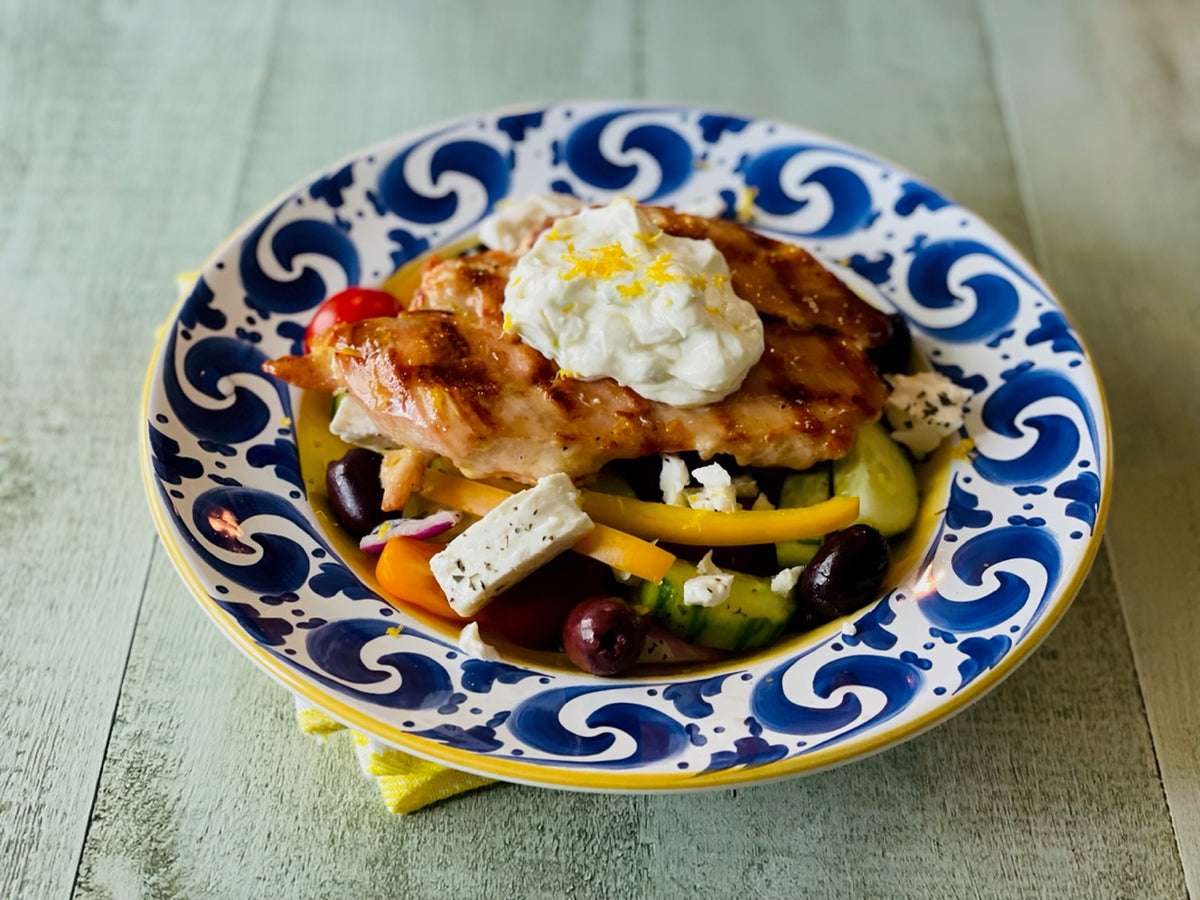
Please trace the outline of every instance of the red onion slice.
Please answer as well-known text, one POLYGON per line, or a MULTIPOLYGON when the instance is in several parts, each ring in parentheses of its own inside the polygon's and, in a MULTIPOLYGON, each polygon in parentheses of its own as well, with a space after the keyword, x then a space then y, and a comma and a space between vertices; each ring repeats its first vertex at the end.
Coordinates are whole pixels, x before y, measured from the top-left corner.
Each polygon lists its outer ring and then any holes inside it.
POLYGON ((451 510, 442 510, 420 518, 400 518, 388 520, 382 523, 373 531, 360 540, 360 549, 369 553, 381 553, 389 538, 398 536, 425 539, 435 536, 457 525, 463 516, 460 512, 451 510))
POLYGON ((699 646, 685 641, 661 626, 652 624, 647 627, 645 642, 638 662, 644 664, 662 664, 721 660, 730 656, 727 652, 717 649, 699 646))

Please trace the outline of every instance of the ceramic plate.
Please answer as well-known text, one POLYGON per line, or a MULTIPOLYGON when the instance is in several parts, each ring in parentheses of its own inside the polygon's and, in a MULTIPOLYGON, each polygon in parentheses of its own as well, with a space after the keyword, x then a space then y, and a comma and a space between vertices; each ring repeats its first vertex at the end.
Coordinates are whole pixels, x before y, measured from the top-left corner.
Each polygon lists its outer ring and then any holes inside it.
POLYGON ((1011 246, 971 212, 886 161, 832 139, 781 123, 674 106, 583 102, 477 116, 396 138, 335 165, 282 198, 219 248, 172 316, 150 368, 145 392, 142 455, 146 485, 163 543, 205 610, 242 650, 287 687, 355 728, 423 757, 511 781, 594 790, 697 789, 787 776, 845 762, 896 743, 953 714, 1000 681, 1043 639, 1071 602, 1098 547, 1111 481, 1109 426, 1098 379, 1077 333, 1045 283, 1011 246), (454 635, 380 600, 366 569, 340 551, 309 502, 296 446, 300 394, 260 373, 264 359, 297 351, 312 308, 349 284, 376 285, 423 251, 465 238, 501 198, 549 190, 574 193, 592 203, 626 195, 664 205, 707 205, 772 236, 802 244, 875 304, 906 316, 926 364, 974 392, 965 427, 927 482, 924 515, 901 555, 905 561, 885 596, 853 616, 755 655, 705 668, 604 680, 514 654, 490 663, 460 652, 454 635))

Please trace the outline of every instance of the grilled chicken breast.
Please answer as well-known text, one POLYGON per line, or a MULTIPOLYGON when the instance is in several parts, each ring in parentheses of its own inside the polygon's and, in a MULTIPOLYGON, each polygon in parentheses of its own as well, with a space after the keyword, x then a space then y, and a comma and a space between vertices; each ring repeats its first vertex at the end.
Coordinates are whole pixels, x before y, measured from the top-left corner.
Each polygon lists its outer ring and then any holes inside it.
POLYGON ((502 297, 515 256, 496 250, 430 263, 407 310, 394 318, 370 319, 338 326, 317 339, 310 355, 285 357, 266 363, 266 371, 302 388, 347 390, 361 402, 381 432, 400 445, 445 456, 470 477, 505 476, 527 484, 557 471, 582 481, 610 460, 696 449, 703 457, 725 452, 744 465, 801 468, 848 453, 858 427, 877 418, 889 390, 865 352, 890 337, 889 318, 860 299, 802 249, 765 238, 733 223, 651 209, 658 227, 675 236, 712 239, 729 263, 734 291, 755 306, 764 322, 765 352, 738 390, 719 403, 683 409, 648 400, 609 379, 585 381, 563 376, 553 362, 502 329, 502 297))

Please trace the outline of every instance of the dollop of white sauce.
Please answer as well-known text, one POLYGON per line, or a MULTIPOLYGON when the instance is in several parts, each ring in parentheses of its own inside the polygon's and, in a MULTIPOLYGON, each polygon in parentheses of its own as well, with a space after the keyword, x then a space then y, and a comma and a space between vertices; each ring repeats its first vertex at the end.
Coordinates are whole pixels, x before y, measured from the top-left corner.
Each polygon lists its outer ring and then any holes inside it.
POLYGON ((487 247, 513 253, 517 251, 528 233, 543 224, 547 218, 571 215, 578 212, 583 206, 581 199, 568 194, 546 193, 505 199, 498 202, 494 212, 480 223, 479 238, 487 247))
POLYGON ((609 205, 562 218, 538 237, 531 249, 518 260, 504 292, 505 328, 554 361, 568 376, 588 380, 610 377, 646 398, 682 408, 717 402, 736 390, 763 351, 763 327, 753 306, 733 293, 727 262, 711 241, 666 236, 630 199, 620 198, 609 205))

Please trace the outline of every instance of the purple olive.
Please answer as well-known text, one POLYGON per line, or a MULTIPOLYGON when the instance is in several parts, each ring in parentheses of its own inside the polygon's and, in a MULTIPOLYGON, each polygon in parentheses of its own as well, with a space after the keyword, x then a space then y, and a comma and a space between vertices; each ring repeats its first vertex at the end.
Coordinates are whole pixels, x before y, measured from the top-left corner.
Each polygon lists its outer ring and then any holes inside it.
POLYGON ((380 477, 382 457, 379 453, 362 448, 353 448, 340 459, 329 464, 326 475, 326 484, 329 501, 335 514, 344 527, 360 537, 372 531, 385 517, 382 507, 383 493, 380 477))
POLYGON ((578 603, 570 612, 563 626, 563 645, 571 661, 581 669, 591 674, 605 676, 617 675, 631 667, 638 659, 644 645, 646 630, 645 620, 630 605, 615 597, 595 597, 578 603))
POLYGON ((890 557, 888 543, 876 529, 861 523, 831 534, 804 569, 796 586, 797 618, 800 626, 807 629, 854 611, 865 604, 879 589, 888 568, 890 557))

